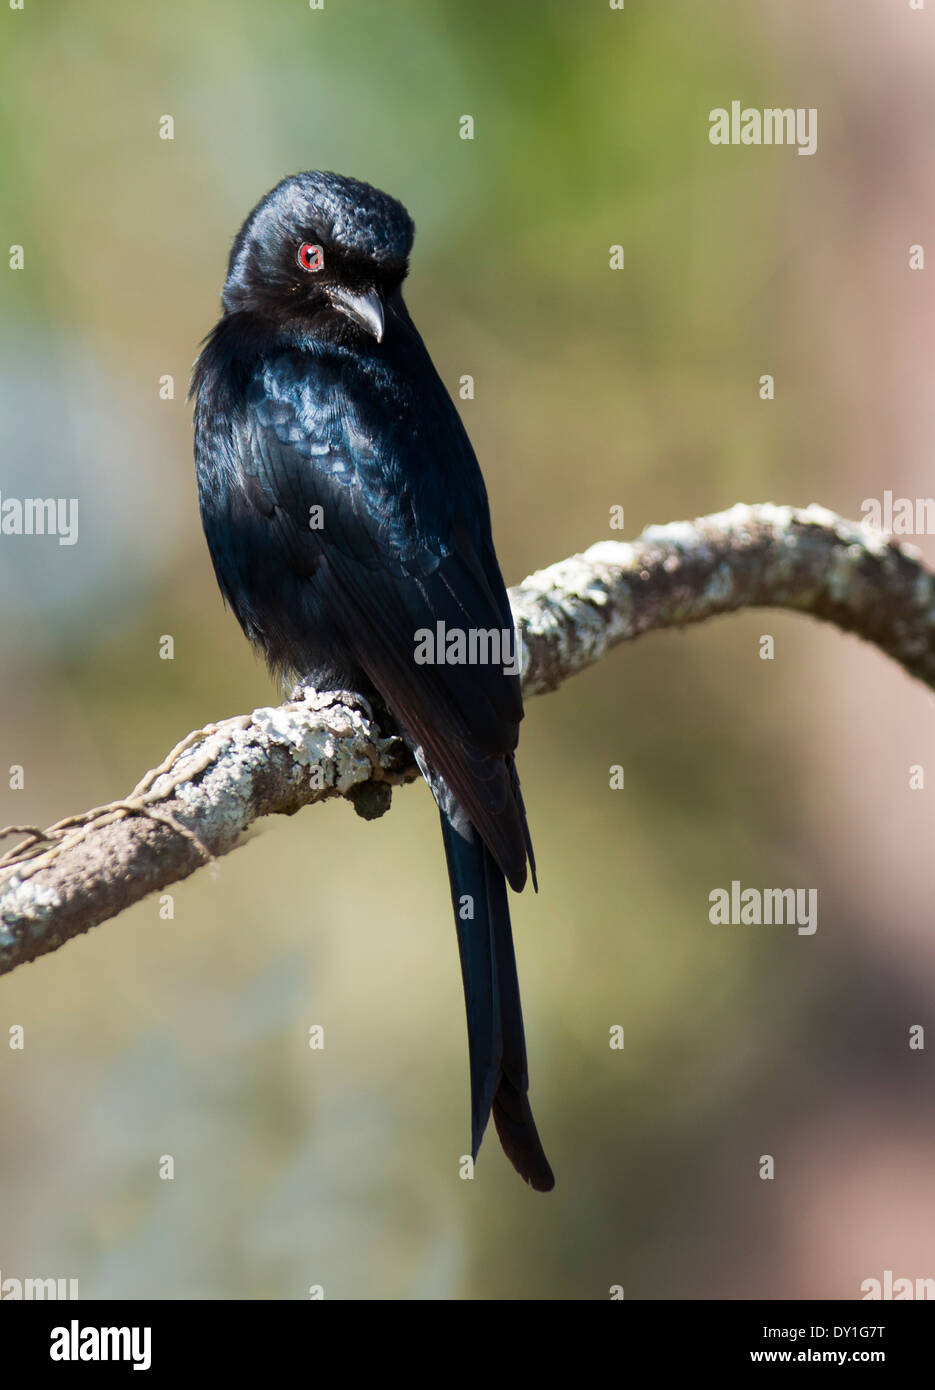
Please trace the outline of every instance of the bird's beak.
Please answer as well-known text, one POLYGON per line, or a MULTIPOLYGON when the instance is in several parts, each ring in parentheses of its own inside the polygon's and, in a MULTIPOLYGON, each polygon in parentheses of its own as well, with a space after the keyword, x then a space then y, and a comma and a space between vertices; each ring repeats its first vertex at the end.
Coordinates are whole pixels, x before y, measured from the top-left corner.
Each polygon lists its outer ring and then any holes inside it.
POLYGON ((379 344, 382 340, 385 322, 383 302, 378 292, 372 288, 357 292, 352 292, 341 286, 333 285, 328 288, 327 292, 335 307, 344 313, 375 338, 379 344))

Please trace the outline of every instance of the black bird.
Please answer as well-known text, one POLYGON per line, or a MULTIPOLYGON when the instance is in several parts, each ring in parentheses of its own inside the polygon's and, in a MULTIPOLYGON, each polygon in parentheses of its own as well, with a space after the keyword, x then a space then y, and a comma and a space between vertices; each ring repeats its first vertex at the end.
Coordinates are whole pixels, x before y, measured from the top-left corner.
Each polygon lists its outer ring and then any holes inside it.
POLYGON ((412 749, 439 806, 458 936, 468 1022, 472 1103, 472 1148, 475 1159, 491 1110, 504 1151, 518 1172, 538 1191, 555 1185, 529 1106, 526 1050, 506 888, 520 890, 535 867, 514 757, 523 710, 518 676, 499 664, 419 664, 416 633, 514 631, 510 608, 493 546, 486 490, 473 448, 401 297, 415 228, 402 204, 365 183, 331 173, 307 172, 282 180, 252 211, 234 241, 222 298, 224 313, 205 343, 194 370, 196 467, 202 520, 222 595, 275 673, 324 690, 346 690, 383 700, 412 749))

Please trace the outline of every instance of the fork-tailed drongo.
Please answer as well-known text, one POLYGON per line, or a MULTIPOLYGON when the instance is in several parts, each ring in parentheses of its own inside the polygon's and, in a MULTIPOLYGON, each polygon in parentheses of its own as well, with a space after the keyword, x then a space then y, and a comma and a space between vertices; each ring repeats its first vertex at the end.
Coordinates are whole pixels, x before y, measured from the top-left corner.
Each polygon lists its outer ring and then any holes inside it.
POLYGON ((518 1172, 538 1191, 555 1184, 529 1107, 526 1051, 506 888, 521 889, 534 862, 514 758, 522 709, 519 678, 500 661, 427 661, 415 657, 419 632, 513 632, 512 616, 493 545, 485 484, 460 418, 404 305, 402 293, 414 227, 403 205, 365 183, 330 173, 308 172, 282 180, 252 211, 234 241, 222 300, 224 313, 204 345, 194 371, 196 465, 202 520, 222 595, 274 671, 313 686, 380 696, 412 748, 439 806, 458 936, 468 1021, 474 1157, 492 1111, 503 1148, 518 1172))

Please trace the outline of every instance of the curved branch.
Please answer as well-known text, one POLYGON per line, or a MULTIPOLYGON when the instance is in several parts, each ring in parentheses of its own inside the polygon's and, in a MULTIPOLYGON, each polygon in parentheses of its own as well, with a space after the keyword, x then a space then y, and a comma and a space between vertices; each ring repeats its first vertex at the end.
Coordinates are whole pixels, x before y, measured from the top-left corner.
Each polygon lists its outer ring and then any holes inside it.
POLYGON ((524 672, 524 695, 555 689, 563 680, 601 659, 610 647, 650 631, 681 626, 748 607, 779 607, 810 614, 874 643, 916 677, 935 689, 935 577, 925 568, 917 552, 860 523, 848 521, 817 505, 802 510, 770 504, 741 505, 694 520, 648 527, 633 543, 606 541, 531 576, 510 593, 513 612, 529 647, 529 669, 524 672))
MULTIPOLYGON (((270 813, 288 814, 330 796, 347 796, 365 819, 382 814, 389 806, 391 788, 418 776, 410 755, 398 736, 380 731, 367 704, 349 693, 306 691, 297 700, 227 720, 191 734, 124 799, 60 822, 47 830, 12 827, 28 837, 0 860, 0 974, 51 950, 234 848, 254 821, 270 813)), ((743 506, 697 520, 650 527, 634 543, 603 541, 530 577, 509 593, 522 645, 523 690, 527 696, 557 688, 563 680, 600 660, 612 646, 648 631, 675 627, 746 607, 773 606, 809 613, 873 642, 911 673, 935 688, 935 579, 915 553, 870 529, 815 506, 802 510, 764 504, 743 506)))

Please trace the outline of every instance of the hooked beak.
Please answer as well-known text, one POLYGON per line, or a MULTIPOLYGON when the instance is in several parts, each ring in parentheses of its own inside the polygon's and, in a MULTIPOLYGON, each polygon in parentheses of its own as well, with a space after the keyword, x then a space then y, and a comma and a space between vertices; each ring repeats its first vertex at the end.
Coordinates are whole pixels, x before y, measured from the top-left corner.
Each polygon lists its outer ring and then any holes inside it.
POLYGON ((379 344, 382 340, 385 322, 383 302, 378 292, 373 287, 360 292, 353 292, 341 286, 333 285, 328 288, 327 292, 336 309, 345 314, 376 339, 379 344))

